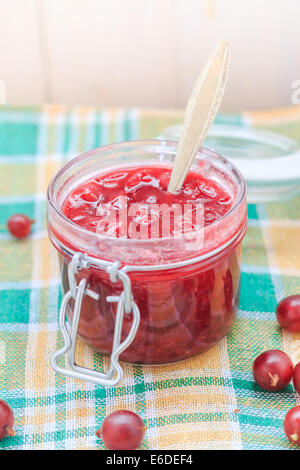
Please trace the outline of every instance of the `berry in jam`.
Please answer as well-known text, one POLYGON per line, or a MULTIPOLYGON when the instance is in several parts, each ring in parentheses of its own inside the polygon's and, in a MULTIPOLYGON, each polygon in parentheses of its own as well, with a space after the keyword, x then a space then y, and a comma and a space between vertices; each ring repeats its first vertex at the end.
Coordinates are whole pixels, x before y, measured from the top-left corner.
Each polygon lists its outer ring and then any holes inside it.
MULTIPOLYGON (((196 228, 195 211, 198 204, 203 206, 204 213, 202 222, 207 225, 212 223, 224 215, 231 208, 231 199, 224 189, 215 182, 203 178, 200 173, 190 172, 187 177, 182 187, 176 194, 170 193, 167 190, 171 172, 171 168, 159 166, 150 166, 148 167, 129 167, 121 171, 112 171, 98 176, 73 190, 64 205, 63 210, 66 216, 75 223, 91 231, 102 233, 106 230, 108 235, 118 237, 132 238, 140 232, 142 226, 147 226, 147 234, 150 238, 153 221, 156 216, 159 220, 159 228, 154 238, 161 238, 165 236, 164 229, 162 228, 164 216, 162 212, 158 212, 154 205, 165 205, 170 208, 176 203, 182 208, 190 206, 191 218, 186 217, 179 223, 184 232, 196 228), (126 204, 126 220, 122 217, 121 212, 126 204), (130 226, 134 228, 130 232, 130 226)), ((179 219, 174 212, 170 212, 170 236, 174 235, 178 228, 179 219)))

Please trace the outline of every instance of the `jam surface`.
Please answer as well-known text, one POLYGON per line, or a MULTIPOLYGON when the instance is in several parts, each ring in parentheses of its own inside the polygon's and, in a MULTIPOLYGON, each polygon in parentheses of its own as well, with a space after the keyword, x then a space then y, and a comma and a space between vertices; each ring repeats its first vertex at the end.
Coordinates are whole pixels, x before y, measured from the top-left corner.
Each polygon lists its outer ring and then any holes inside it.
MULTIPOLYGON (((169 193, 167 189, 172 169, 166 166, 149 166, 147 167, 130 167, 101 174, 74 189, 68 197, 63 207, 64 214, 75 223, 91 231, 103 233, 105 229, 107 236, 135 238, 141 227, 146 225, 149 232, 147 237, 151 237, 151 225, 156 216, 158 220, 157 238, 162 238, 166 232, 162 229, 163 212, 157 210, 157 205, 164 205, 171 208, 176 204, 180 206, 185 217, 180 217, 181 228, 185 231, 197 230, 196 209, 198 204, 204 208, 201 217, 202 226, 210 224, 224 215, 230 208, 233 200, 217 182, 205 179, 198 172, 189 172, 182 187, 176 194, 169 193), (126 206, 126 225, 120 213, 126 206), (134 226, 134 231, 130 229, 134 226)), ((178 223, 175 213, 170 211, 170 220, 169 235, 174 235, 178 223)))
MULTIPOLYGON (((205 351, 226 335, 232 325, 238 305, 239 293, 241 243, 228 247, 216 258, 175 269, 146 272, 131 272, 130 276, 133 297, 140 310, 141 320, 136 336, 132 344, 121 354, 120 359, 126 362, 146 364, 160 364, 178 361, 205 351)), ((231 198, 217 182, 206 179, 196 172, 190 172, 181 190, 176 194, 167 193, 167 189, 171 171, 166 165, 149 167, 128 167, 100 174, 93 179, 75 188, 69 195, 63 207, 64 214, 75 223, 91 231, 97 231, 98 223, 102 220, 104 212, 120 211, 118 196, 124 196, 129 207, 136 202, 143 203, 146 213, 153 204, 166 203, 171 206, 175 202, 180 204, 200 202, 204 204, 204 224, 208 225, 224 215, 230 208, 232 204, 231 198)), ((107 296, 119 295, 122 291, 122 283, 112 283, 106 272, 90 268, 77 273, 77 284, 85 276, 88 280, 90 288, 99 294, 98 302, 87 296, 83 299, 78 331, 80 337, 99 353, 111 354, 116 314, 116 304, 107 302, 107 296)), ((70 259, 62 257, 63 289, 66 293, 69 289, 67 269, 70 259)), ((122 341, 127 337, 132 321, 131 315, 125 315, 122 333, 122 341)), ((74 306, 71 302, 67 316, 71 319, 74 306)), ((118 230, 115 236, 119 236, 118 230)))

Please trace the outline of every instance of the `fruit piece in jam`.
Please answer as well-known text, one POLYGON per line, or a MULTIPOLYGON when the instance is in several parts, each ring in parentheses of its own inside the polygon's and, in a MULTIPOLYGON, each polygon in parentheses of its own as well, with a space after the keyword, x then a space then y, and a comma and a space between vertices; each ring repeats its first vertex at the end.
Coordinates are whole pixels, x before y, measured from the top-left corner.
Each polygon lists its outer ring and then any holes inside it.
MULTIPOLYGON (((205 351, 227 334, 233 322, 238 305, 239 289, 241 244, 229 247, 215 260, 170 270, 138 273, 130 273, 133 297, 140 310, 141 320, 135 339, 128 349, 123 352, 120 359, 127 362, 150 364, 158 364, 175 362, 205 351)), ((199 203, 203 204, 204 225, 209 225, 226 214, 232 206, 231 196, 215 181, 206 179, 196 172, 189 173, 181 189, 175 195, 167 192, 171 171, 167 165, 142 167, 125 167, 100 174, 91 180, 80 185, 71 192, 64 203, 63 212, 71 221, 90 231, 98 232, 103 218, 114 211, 120 213, 120 196, 126 201, 128 213, 132 204, 141 203, 146 213, 154 204, 192 204, 199 203)), ((109 354, 111 351, 117 305, 105 301, 107 296, 120 294, 122 290, 122 285, 112 283, 104 272, 90 269, 88 273, 83 271, 77 275, 77 282, 83 277, 88 277, 90 288, 100 295, 100 299, 95 301, 88 297, 84 297, 78 331, 80 337, 97 351, 109 354)), ((63 258, 63 287, 65 291, 69 290, 67 271, 68 259, 63 258)), ((123 340, 128 333, 131 325, 131 316, 125 315, 122 336, 123 340)), ((113 225, 111 232, 115 237, 131 235, 122 233, 122 227, 113 225)), ((141 212, 139 222, 145 221, 141 212)), ((72 317, 72 304, 68 315, 72 317)), ((159 237, 163 235, 160 230, 159 237)))
MULTIPOLYGON (((134 233, 130 233, 130 226, 135 226, 138 232, 141 226, 148 225, 147 233, 150 237, 153 219, 149 215, 159 217, 159 226, 156 238, 162 238, 164 234, 162 227, 162 212, 155 213, 154 207, 165 204, 170 209, 175 203, 182 208, 186 205, 190 205, 191 211, 195 211, 197 204, 201 204, 204 210, 203 219, 204 226, 210 224, 222 216, 230 209, 232 202, 230 197, 217 182, 209 181, 196 172, 189 172, 182 187, 175 195, 167 191, 171 168, 160 166, 150 166, 148 167, 130 167, 120 171, 111 171, 100 175, 74 189, 68 197, 64 205, 63 210, 66 216, 75 223, 91 231, 101 233, 107 231, 106 235, 118 237, 135 238, 134 233), (126 228, 124 219, 120 215, 126 204, 126 228)), ((174 235, 176 228, 176 213, 170 211, 170 235, 174 235)), ((190 228, 189 220, 183 220, 183 230, 187 232, 190 228)))

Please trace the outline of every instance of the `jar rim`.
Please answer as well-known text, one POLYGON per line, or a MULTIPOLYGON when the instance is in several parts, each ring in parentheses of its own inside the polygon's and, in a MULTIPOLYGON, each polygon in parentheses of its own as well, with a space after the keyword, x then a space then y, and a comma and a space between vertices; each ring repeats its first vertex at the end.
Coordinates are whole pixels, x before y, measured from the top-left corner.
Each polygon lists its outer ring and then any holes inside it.
MULTIPOLYGON (((164 141, 156 139, 150 139, 148 140, 134 140, 111 144, 103 146, 84 152, 73 158, 62 167, 52 178, 48 186, 47 193, 47 200, 49 205, 56 215, 61 219, 79 235, 93 237, 94 240, 105 241, 115 243, 121 243, 128 246, 136 245, 147 242, 152 243, 157 243, 174 240, 174 237, 156 238, 151 238, 147 240, 131 238, 121 239, 115 237, 107 236, 89 230, 68 219, 55 199, 54 188, 58 180, 71 168, 82 161, 102 152, 113 151, 121 151, 129 146, 137 148, 160 147, 163 154, 164 149, 177 147, 177 141, 164 141)), ((225 158, 212 150, 201 147, 195 157, 210 157, 224 165, 229 172, 235 176, 236 181, 237 191, 231 207, 225 214, 210 224, 204 227, 204 231, 208 227, 211 229, 218 224, 227 220, 240 205, 245 198, 246 192, 246 187, 244 179, 238 168, 225 158)))

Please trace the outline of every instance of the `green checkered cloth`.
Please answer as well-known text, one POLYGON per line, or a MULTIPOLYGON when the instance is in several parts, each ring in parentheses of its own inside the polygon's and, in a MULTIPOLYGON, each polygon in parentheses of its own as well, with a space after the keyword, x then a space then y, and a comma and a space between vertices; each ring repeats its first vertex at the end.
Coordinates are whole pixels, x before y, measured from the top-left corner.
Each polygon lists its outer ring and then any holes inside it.
MULTIPOLYGON (((274 312, 278 301, 288 295, 300 293, 300 196, 286 202, 249 206, 249 228, 244 241, 240 307, 237 319, 229 335, 207 353, 178 364, 156 367, 124 365, 125 376, 119 387, 107 388, 55 374, 50 365, 51 354, 63 344, 58 325, 58 313, 61 300, 60 277, 56 255, 47 238, 45 216, 45 196, 49 179, 65 162, 80 152, 113 142, 141 138, 157 137, 166 127, 182 122, 182 112, 129 109, 98 109, 90 107, 68 107, 52 105, 41 108, 24 108, 0 107, 0 355, 0 397, 8 402, 14 410, 16 435, 0 441, 0 449, 104 449, 103 442, 94 435, 106 415, 117 409, 126 408, 137 412, 148 425, 142 449, 297 449, 284 437, 283 422, 286 412, 300 401, 291 384, 280 393, 267 393, 254 384, 251 371, 254 358, 265 349, 277 348, 285 350, 295 362, 300 361, 300 336, 283 331, 278 326, 274 312), (5 228, 8 217, 15 213, 24 213, 35 220, 31 236, 22 241, 13 240, 5 228)), ((300 108, 268 113, 249 113, 239 116, 219 116, 217 121, 245 125, 254 125, 279 131, 300 141, 300 108)), ((76 355, 89 367, 104 368, 108 360, 94 353, 79 340, 76 355)))

